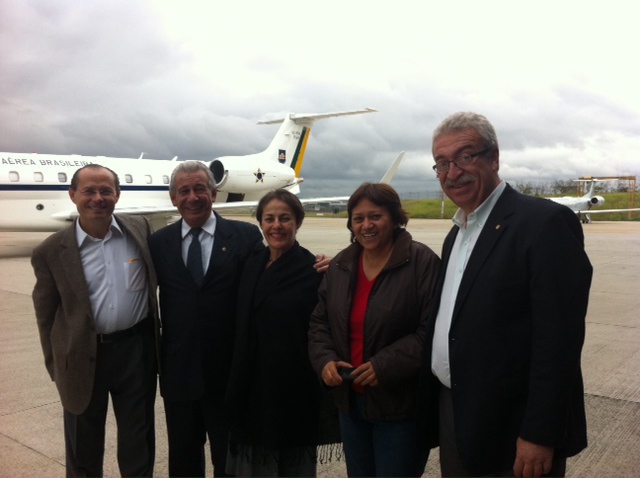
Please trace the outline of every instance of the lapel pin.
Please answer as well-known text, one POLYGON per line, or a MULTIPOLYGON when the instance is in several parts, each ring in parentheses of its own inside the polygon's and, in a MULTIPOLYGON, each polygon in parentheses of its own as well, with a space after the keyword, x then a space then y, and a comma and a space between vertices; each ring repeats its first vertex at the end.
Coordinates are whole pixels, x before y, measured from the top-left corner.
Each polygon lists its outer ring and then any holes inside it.
POLYGON ((225 252, 227 252, 227 249, 225 245, 223 248, 222 246, 222 251, 225 252))
POLYGON ((496 225, 495 228, 497 230, 499 230, 501 227, 501 225, 496 225))

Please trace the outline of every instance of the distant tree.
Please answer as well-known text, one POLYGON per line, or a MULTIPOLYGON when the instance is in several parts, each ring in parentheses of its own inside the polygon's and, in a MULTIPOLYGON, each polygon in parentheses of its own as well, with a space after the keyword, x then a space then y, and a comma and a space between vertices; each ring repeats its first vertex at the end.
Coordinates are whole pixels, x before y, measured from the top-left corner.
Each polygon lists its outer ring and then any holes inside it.
POLYGON ((574 181, 570 180, 553 180, 550 185, 550 195, 576 195, 576 185, 574 181))
POLYGON ((514 182, 509 182, 510 185, 519 192, 526 195, 533 196, 538 196, 536 197, 547 195, 549 194, 549 189, 548 185, 543 182, 536 183, 528 181, 519 180, 514 182))
POLYGON ((534 188, 535 190, 534 186, 531 182, 517 181, 512 185, 514 189, 523 194, 531 196, 535 195, 534 188))
POLYGON ((615 192, 624 193, 629 192, 629 185, 627 181, 617 181, 616 183, 615 192))
POLYGON ((544 196, 549 194, 549 189, 546 183, 539 183, 535 185, 534 190, 534 195, 537 196, 544 196))

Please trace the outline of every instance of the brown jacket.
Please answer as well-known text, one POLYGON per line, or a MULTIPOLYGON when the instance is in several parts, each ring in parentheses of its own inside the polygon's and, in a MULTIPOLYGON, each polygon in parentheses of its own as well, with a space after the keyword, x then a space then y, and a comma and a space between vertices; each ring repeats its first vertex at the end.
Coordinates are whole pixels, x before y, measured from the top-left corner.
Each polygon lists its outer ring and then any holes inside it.
MULTIPOLYGON (((73 414, 82 414, 90 402, 93 390, 97 349, 97 341, 91 303, 76 238, 74 222, 71 226, 55 233, 34 249, 31 260, 36 278, 36 283, 32 295, 38 328, 46 367, 51 379, 55 381, 63 407, 73 414)), ((156 278, 147 244, 147 237, 151 231, 149 223, 145 218, 134 216, 116 216, 116 221, 136 243, 140 249, 147 268, 149 303, 149 315, 154 317, 157 337, 159 329, 156 295, 156 278)))
MULTIPOLYGON (((380 273, 369 298, 365 319, 364 344, 364 361, 371 361, 378 379, 378 386, 365 389, 365 415, 368 420, 401 420, 415 416, 419 372, 422 360, 427 319, 432 302, 440 267, 440 259, 430 248, 413 240, 408 232, 401 230, 396 238, 392 254, 387 264, 380 273)), ((355 242, 341 252, 333 259, 319 290, 319 302, 312 315, 309 333, 309 353, 313 368, 320 378, 324 367, 328 362, 338 360, 350 362, 349 323, 353 293, 357 276, 361 246, 355 242)), ((338 407, 342 412, 348 413, 350 385, 344 384, 332 390, 338 407)))

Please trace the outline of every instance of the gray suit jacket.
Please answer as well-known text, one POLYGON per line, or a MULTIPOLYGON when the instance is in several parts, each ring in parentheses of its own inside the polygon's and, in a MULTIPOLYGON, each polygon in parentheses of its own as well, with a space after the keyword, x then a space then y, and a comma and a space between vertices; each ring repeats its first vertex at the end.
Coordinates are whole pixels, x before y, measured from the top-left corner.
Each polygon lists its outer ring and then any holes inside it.
MULTIPOLYGON (((76 239, 75 224, 53 234, 34 249, 31 261, 37 281, 32 295, 46 368, 51 378, 55 382, 64 408, 74 414, 82 414, 91 400, 94 381, 97 352, 96 332, 89 294, 76 239)), ((153 265, 147 244, 147 237, 152 232, 147 218, 134 216, 116 216, 116 221, 135 242, 140 249, 147 268, 149 307, 149 315, 154 317, 157 338, 159 333, 156 293, 157 285, 153 265)))

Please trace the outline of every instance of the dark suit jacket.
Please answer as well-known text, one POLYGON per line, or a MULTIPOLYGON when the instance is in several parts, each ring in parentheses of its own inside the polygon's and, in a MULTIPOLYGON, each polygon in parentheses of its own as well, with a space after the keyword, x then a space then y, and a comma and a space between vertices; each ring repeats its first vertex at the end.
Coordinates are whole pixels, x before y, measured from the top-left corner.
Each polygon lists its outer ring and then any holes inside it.
MULTIPOLYGON (((520 194, 507 185, 484 226, 466 267, 455 303, 449 338, 450 365, 457 445, 466 468, 480 474, 511 468, 515 455, 515 444, 518 436, 535 443, 555 447, 557 455, 570 456, 586 447, 586 426, 580 358, 585 332, 585 321, 592 268, 584 251, 583 234, 579 221, 571 210, 548 200, 528 197, 520 194)), ((444 275, 458 229, 455 225, 445 240, 443 248, 444 275)), ((430 324, 431 338, 427 340, 426 358, 430 365, 434 317, 430 324)))
MULTIPOLYGON (((82 414, 91 400, 94 383, 97 348, 96 332, 90 298, 77 244, 74 221, 72 226, 54 233, 33 250, 31 261, 37 279, 32 295, 45 363, 48 373, 55 382, 64 408, 74 414, 82 414)), ((155 273, 146 240, 152 229, 145 217, 118 215, 115 219, 128 236, 132 238, 140 249, 147 269, 149 300, 149 315, 154 317, 158 328, 155 273)))
POLYGON ((238 221, 227 220, 216 214, 217 222, 210 264, 201 287, 197 286, 187 270, 182 258, 181 220, 160 230, 148 239, 158 279, 162 328, 161 368, 160 387, 164 399, 179 401, 201 399, 206 391, 218 391, 221 401, 224 395, 232 359, 238 286, 245 260, 253 251, 264 247, 260 230, 254 225, 238 221))

